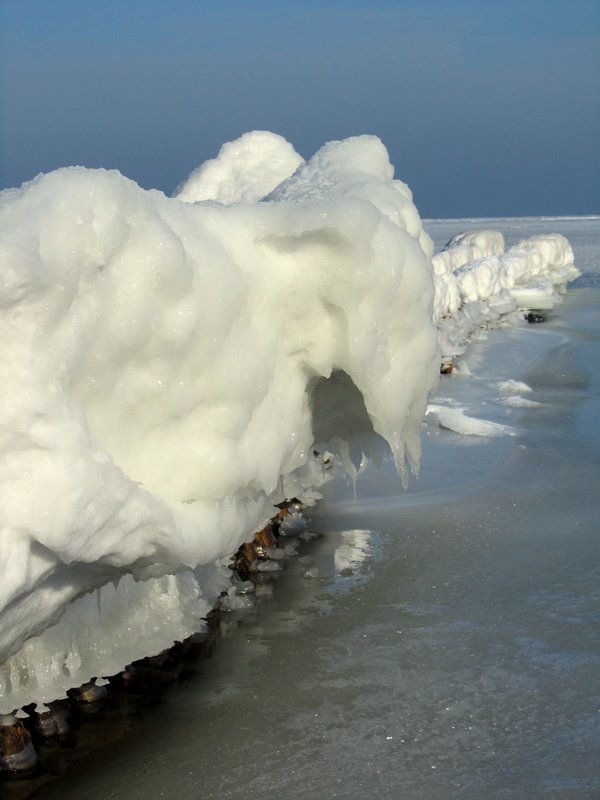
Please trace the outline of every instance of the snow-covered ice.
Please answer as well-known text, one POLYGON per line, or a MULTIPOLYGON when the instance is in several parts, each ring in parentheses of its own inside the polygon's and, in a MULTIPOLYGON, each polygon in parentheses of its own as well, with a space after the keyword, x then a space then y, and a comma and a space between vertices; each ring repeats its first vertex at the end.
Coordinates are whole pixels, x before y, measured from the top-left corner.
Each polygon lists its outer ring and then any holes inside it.
MULTIPOLYGON (((42 703, 95 676, 112 674, 135 658, 157 651, 193 632, 230 580, 223 561, 269 519, 282 499, 299 495, 310 502, 327 473, 321 453, 327 446, 355 477, 367 455, 380 458, 382 443, 392 451, 400 473, 419 466, 421 427, 430 390, 437 384, 441 355, 455 355, 479 326, 524 304, 541 308, 555 302, 563 284, 577 274, 568 242, 561 236, 536 237, 504 251, 503 236, 493 231, 457 237, 432 261, 433 246, 405 184, 396 179, 383 143, 371 135, 328 143, 306 163, 281 136, 255 131, 223 146, 218 157, 195 170, 172 198, 141 188, 118 173, 74 167, 53 172, 0 195, 2 348, 0 595, 0 714, 31 701, 42 703)), ((493 435, 498 428, 454 410, 454 423, 493 435)), ((433 411, 442 425, 449 409, 433 411)))

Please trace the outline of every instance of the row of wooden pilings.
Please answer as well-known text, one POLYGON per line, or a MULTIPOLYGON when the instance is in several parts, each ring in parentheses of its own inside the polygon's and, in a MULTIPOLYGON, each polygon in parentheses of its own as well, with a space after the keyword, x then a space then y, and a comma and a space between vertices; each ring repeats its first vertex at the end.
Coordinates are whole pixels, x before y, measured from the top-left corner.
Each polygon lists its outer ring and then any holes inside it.
MULTIPOLYGON (((9 791, 14 798, 28 797, 14 789, 15 785, 27 783, 32 791, 65 769, 64 759, 44 758, 44 752, 49 749, 55 757, 63 743, 71 757, 68 762, 76 760, 77 739, 84 726, 93 726, 94 719, 117 717, 145 706, 183 674, 197 673, 199 663, 212 649, 220 636, 221 600, 206 618, 206 629, 155 656, 144 658, 127 666, 117 675, 93 679, 85 685, 69 690, 66 698, 47 703, 41 710, 33 704, 0 717, 0 775, 4 792, 9 791)), ((291 537, 303 530, 286 527, 285 521, 293 511, 296 517, 301 510, 300 502, 295 498, 279 505, 279 511, 269 524, 255 535, 252 541, 243 544, 232 558, 231 568, 237 581, 259 585, 271 581, 268 572, 261 570, 276 552, 289 545, 291 537)), ((225 602, 228 594, 224 592, 221 599, 225 602)))

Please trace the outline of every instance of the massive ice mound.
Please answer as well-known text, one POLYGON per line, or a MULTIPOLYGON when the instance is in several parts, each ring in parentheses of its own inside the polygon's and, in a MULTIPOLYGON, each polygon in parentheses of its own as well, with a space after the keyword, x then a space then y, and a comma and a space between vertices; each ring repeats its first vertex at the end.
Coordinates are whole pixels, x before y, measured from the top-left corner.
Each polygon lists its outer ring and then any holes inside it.
POLYGON ((436 256, 406 185, 395 179, 386 149, 376 137, 364 136, 327 144, 307 163, 278 135, 256 131, 223 146, 218 156, 193 172, 172 198, 141 188, 118 173, 80 168, 62 169, 0 194, 1 325, 0 376, 4 389, 0 409, 0 715, 27 703, 51 700, 93 676, 113 674, 132 660, 158 651, 195 631, 229 579, 222 561, 273 516, 275 504, 294 496, 309 497, 325 476, 317 452, 327 446, 338 454, 353 477, 365 453, 378 458, 386 441, 404 477, 407 462, 416 469, 420 453, 419 430, 443 355, 455 355, 479 325, 518 308, 546 308, 555 303, 565 283, 577 275, 569 243, 561 236, 534 237, 507 250, 499 232, 481 231, 458 235, 436 256))
POLYGON ((440 366, 434 317, 431 246, 405 184, 395 180, 384 146, 374 136, 329 143, 306 164, 280 138, 255 132, 222 151, 217 161, 200 169, 178 195, 190 201, 206 197, 221 202, 187 202, 142 189, 118 173, 80 168, 62 169, 0 194, 2 381, 0 491, 0 664, 0 714, 27 702, 48 700, 94 675, 111 674, 125 664, 193 631, 224 584, 220 562, 273 516, 274 504, 318 483, 322 472, 312 453, 315 437, 334 441, 367 423, 388 442, 400 471, 419 462, 419 428, 440 366))

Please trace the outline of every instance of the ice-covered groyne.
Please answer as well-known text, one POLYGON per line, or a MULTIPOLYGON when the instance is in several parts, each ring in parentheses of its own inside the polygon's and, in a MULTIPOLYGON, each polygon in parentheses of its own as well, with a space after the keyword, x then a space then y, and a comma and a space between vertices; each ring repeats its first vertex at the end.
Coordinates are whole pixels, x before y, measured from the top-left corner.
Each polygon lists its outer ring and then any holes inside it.
POLYGON ((530 309, 549 309, 557 303, 566 283, 580 275, 574 264, 573 252, 566 238, 558 233, 536 236, 520 242, 506 250, 503 235, 497 231, 481 230, 459 234, 453 237, 442 251, 434 255, 432 261, 435 274, 434 318, 440 333, 440 345, 443 357, 451 357, 462 352, 472 332, 485 323, 521 308, 530 309))
MULTIPOLYGON (((2 270, 2 403, 0 639, 0 711, 57 696, 94 675, 105 674, 194 630, 224 585, 219 559, 232 553, 273 515, 274 504, 320 483, 323 468, 313 454, 315 434, 327 441, 369 424, 390 444, 400 471, 419 460, 419 428, 439 366, 437 336, 431 313, 434 288, 430 260, 431 245, 405 185, 395 180, 385 147, 373 136, 328 144, 262 202, 226 204, 209 201, 194 204, 142 189, 116 172, 70 168, 45 175, 0 196, 0 239, 2 270), (314 418, 315 392, 319 399, 319 419, 314 418)), ((272 190, 258 170, 254 195, 272 190)), ((246 200, 252 183, 251 170, 241 177, 246 200)), ((229 198, 240 199, 230 179, 229 198)), ((297 170, 292 156, 283 172, 297 170)))
POLYGON ((96 676, 112 675, 133 660, 162 649, 194 632, 230 579, 223 561, 264 525, 284 498, 300 497, 309 503, 326 474, 319 455, 327 445, 353 471, 376 437, 387 442, 401 474, 419 465, 419 429, 440 367, 440 336, 444 352, 457 351, 478 324, 522 303, 538 306, 574 273, 569 245, 560 236, 527 242, 506 252, 500 234, 465 234, 432 259, 433 250, 407 186, 396 178, 383 143, 369 135, 327 144, 306 162, 278 135, 256 131, 222 147, 220 154, 194 171, 172 198, 141 188, 118 173, 80 168, 62 169, 0 194, 2 373, 0 492, 0 715, 29 702, 43 703, 96 676))

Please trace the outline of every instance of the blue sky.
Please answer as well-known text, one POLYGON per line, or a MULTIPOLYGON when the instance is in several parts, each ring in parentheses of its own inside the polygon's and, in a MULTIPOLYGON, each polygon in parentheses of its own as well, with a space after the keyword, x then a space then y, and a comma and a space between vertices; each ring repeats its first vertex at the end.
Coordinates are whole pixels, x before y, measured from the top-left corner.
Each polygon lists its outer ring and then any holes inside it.
POLYGON ((596 0, 406 0, 303 0, 175 0, 163 1, 2 0, 0 7, 0 186, 15 186, 39 173, 72 164, 118 169, 145 187, 171 192, 196 165, 217 153, 221 144, 253 129, 269 129, 285 135, 306 158, 326 141, 362 133, 376 133, 387 146, 398 177, 409 183, 423 217, 600 214, 600 2, 596 0))

